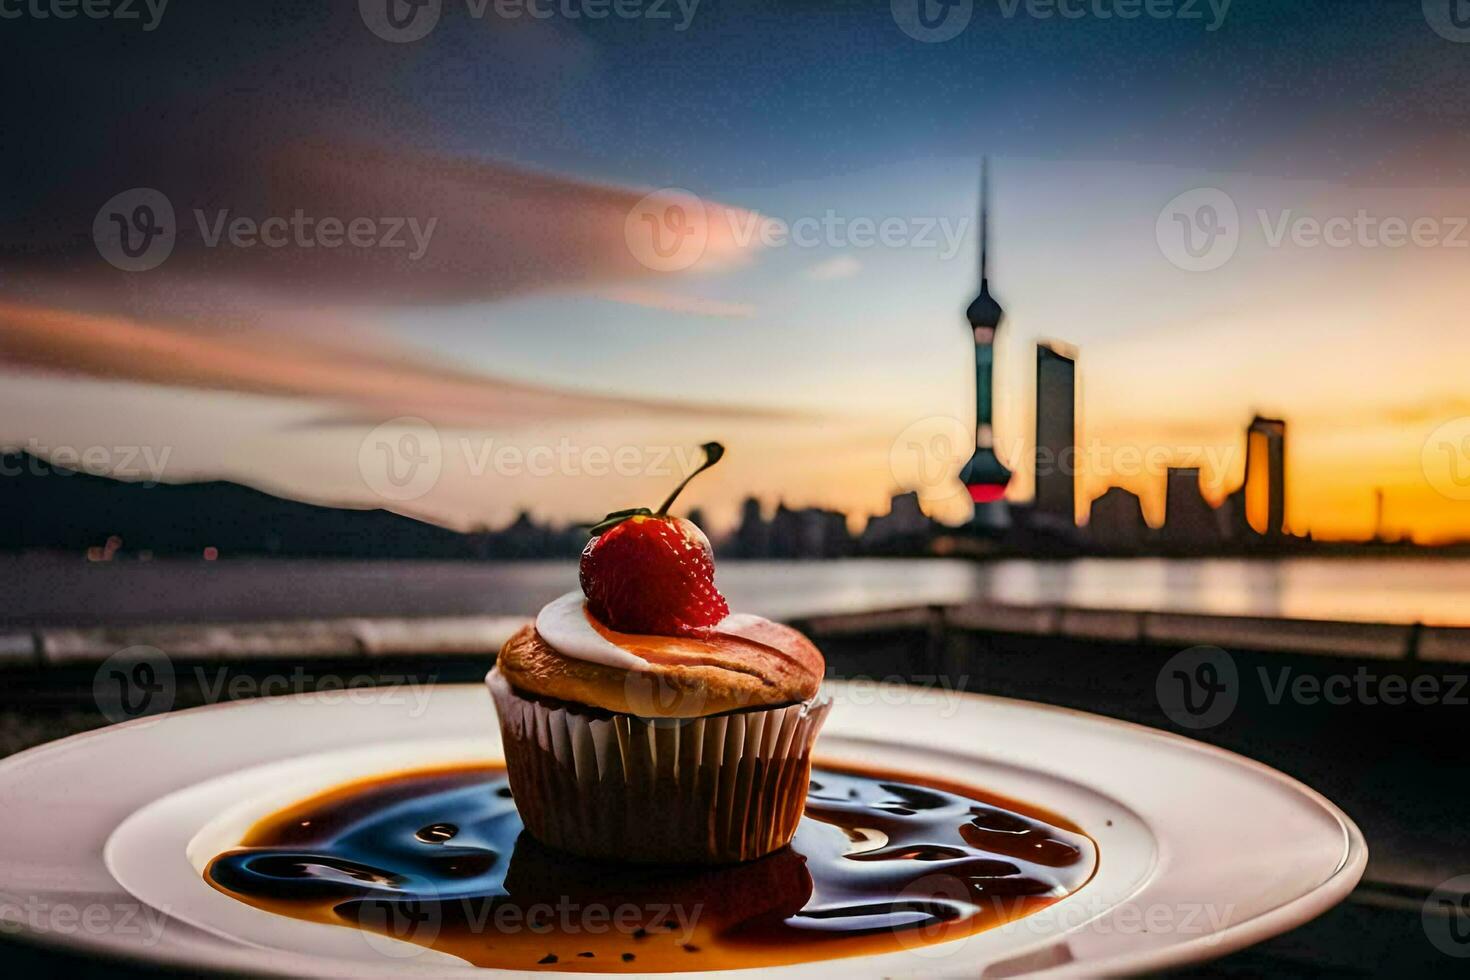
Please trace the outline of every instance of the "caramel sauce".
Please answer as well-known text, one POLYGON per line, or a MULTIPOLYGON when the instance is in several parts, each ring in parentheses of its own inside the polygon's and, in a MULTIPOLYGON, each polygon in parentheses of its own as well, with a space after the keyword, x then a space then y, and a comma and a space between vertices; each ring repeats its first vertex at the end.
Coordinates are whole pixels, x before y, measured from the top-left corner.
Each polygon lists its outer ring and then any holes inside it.
POLYGON ((354 782, 289 807, 252 827, 237 848, 215 857, 204 874, 212 886, 255 907, 294 918, 354 927, 450 953, 479 966, 509 969, 642 973, 759 967, 888 952, 957 939, 1032 914, 1084 886, 1097 866, 1096 845, 1082 830, 1056 814, 952 783, 824 766, 814 768, 804 816, 792 845, 755 862, 709 869, 599 864, 552 851, 523 832, 502 767, 474 766, 406 772, 354 782))

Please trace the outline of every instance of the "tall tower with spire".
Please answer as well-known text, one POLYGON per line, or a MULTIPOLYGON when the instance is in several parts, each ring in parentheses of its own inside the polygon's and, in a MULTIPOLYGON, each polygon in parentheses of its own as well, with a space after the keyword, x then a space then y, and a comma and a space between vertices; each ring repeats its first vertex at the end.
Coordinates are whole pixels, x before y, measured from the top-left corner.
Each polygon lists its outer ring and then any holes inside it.
POLYGON ((1005 313, 990 292, 988 282, 988 159, 982 157, 980 185, 979 222, 979 257, 980 291, 966 313, 975 344, 975 375, 976 415, 975 452, 959 475, 976 506, 975 523, 981 526, 991 526, 1003 523, 991 513, 1002 499, 1012 475, 995 454, 992 407, 994 352, 994 340, 1005 313))

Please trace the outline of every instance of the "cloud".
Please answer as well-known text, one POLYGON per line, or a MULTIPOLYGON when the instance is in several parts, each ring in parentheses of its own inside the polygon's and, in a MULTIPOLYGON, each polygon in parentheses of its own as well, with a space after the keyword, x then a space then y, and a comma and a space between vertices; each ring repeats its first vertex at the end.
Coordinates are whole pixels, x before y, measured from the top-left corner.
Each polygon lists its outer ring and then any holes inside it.
POLYGON ((606 288, 598 292, 598 297, 616 302, 670 312, 720 318, 749 318, 755 315, 756 308, 753 304, 728 302, 684 295, 656 289, 630 285, 606 288))
POLYGON ((587 394, 499 378, 440 363, 387 344, 368 349, 332 340, 327 320, 299 315, 296 332, 277 329, 228 333, 193 330, 117 316, 0 302, 0 363, 31 370, 167 386, 308 398, 354 409, 348 417, 415 414, 440 422, 511 424, 552 419, 593 418, 612 412, 633 412, 652 416, 779 417, 782 413, 756 409, 587 394))
MULTIPOLYGON (((374 326, 386 310, 412 311, 590 286, 621 302, 708 316, 749 317, 750 306, 687 297, 643 283, 686 273, 653 271, 638 260, 626 237, 629 215, 647 195, 643 189, 590 182, 484 160, 313 139, 283 149, 200 155, 185 172, 172 167, 158 186, 173 209, 178 234, 173 248, 156 268, 131 273, 107 263, 91 238, 98 203, 84 193, 55 208, 38 208, 0 233, 0 360, 17 369, 196 388, 325 399, 328 412, 410 412, 450 422, 558 418, 639 407, 657 414, 695 410, 720 415, 741 409, 580 394, 479 374, 407 349, 374 326), (404 247, 321 242, 322 220, 370 222, 379 238, 393 230, 404 247), (256 233, 232 243, 229 230, 241 218, 261 230, 274 217, 279 248, 256 233)), ((713 271, 737 262, 753 247, 734 234, 753 213, 705 200, 709 231, 695 272, 713 271)))
POLYGON ((816 281, 830 281, 850 278, 858 274, 862 268, 862 263, 856 257, 849 255, 839 255, 808 268, 805 272, 806 278, 816 281))
MULTIPOLYGON (((124 296, 198 287, 203 283, 243 286, 312 303, 409 305, 459 303, 589 284, 620 282, 672 274, 651 270, 637 259, 627 239, 626 221, 646 192, 641 189, 589 182, 492 161, 313 139, 242 158, 206 155, 185 174, 171 168, 147 184, 165 196, 174 213, 178 241, 164 262, 148 272, 124 272, 105 263, 90 237, 98 206, 134 184, 105 185, 94 200, 84 192, 62 207, 40 209, 0 233, 0 265, 30 276, 65 275, 69 291, 85 280, 90 290, 124 296), (343 227, 366 222, 374 243, 360 247, 344 241, 343 227), (231 234, 238 221, 248 230, 244 239, 231 234), (272 220, 271 243, 260 232, 272 220)), ((728 267, 757 245, 736 233, 755 219, 750 211, 704 200, 710 234, 695 269, 705 271, 728 267)))

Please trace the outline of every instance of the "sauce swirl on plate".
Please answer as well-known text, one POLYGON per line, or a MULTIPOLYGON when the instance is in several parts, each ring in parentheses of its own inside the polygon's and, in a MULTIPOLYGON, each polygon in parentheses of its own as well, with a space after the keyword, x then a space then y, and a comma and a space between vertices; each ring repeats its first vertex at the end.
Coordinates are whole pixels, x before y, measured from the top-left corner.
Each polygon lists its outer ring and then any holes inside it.
POLYGON ((959 785, 823 766, 814 768, 804 817, 791 845, 754 862, 711 868, 626 866, 580 860, 544 847, 524 833, 502 767, 476 766, 392 774, 339 787, 266 818, 249 831, 239 847, 213 859, 205 876, 214 887, 256 907, 295 918, 361 928, 374 940, 383 935, 444 951, 486 968, 636 973, 757 967, 888 952, 957 939, 1033 913, 1084 886, 1097 866, 1095 842, 1062 817, 959 785))

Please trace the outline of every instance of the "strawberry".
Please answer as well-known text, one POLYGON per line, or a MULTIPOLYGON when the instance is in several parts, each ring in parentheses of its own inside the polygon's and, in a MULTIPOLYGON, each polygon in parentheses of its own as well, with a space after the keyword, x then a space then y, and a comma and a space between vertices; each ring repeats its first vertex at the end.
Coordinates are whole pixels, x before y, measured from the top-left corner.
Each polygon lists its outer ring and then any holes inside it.
POLYGON ((618 632, 676 636, 699 636, 728 616, 728 604, 715 585, 712 547, 703 532, 687 519, 667 516, 667 509, 693 476, 715 464, 724 454, 720 443, 707 443, 705 463, 682 481, 656 512, 640 508, 613 513, 592 529, 594 534, 581 555, 580 580, 591 614, 607 627, 618 632))

